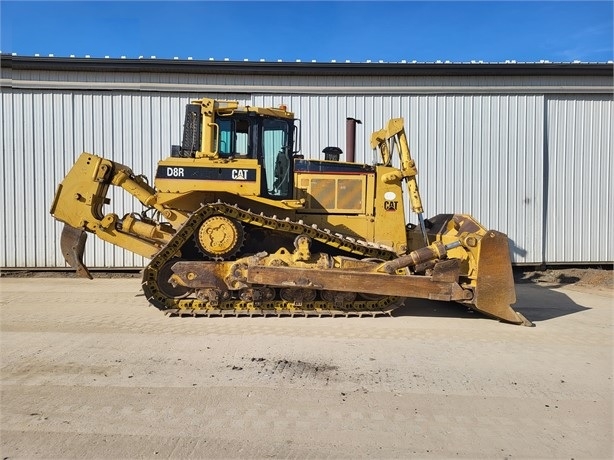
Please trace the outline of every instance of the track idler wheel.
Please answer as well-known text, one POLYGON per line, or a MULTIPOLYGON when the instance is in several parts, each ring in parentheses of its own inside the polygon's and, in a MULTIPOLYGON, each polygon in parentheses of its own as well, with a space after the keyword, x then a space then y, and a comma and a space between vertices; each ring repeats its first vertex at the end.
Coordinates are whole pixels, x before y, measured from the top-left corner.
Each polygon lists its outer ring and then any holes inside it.
POLYGON ((238 222, 225 216, 220 215, 216 215, 205 220, 200 226, 195 235, 195 240, 198 247, 204 255, 214 260, 227 260, 239 251, 243 244, 244 240, 244 231, 242 225, 238 222))
POLYGON ((171 278, 173 274, 172 266, 176 263, 182 261, 180 258, 175 258, 168 261, 159 269, 156 282, 161 293, 167 297, 172 298, 179 299, 187 297, 192 291, 190 288, 172 282, 171 278))

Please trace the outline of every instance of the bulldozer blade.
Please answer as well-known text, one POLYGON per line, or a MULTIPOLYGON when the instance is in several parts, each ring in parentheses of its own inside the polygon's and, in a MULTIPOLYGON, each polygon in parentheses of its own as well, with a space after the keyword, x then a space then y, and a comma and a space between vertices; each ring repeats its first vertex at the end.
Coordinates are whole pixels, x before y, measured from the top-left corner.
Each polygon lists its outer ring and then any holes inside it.
POLYGON ((511 306, 516 300, 513 275, 509 253, 509 245, 507 235, 491 230, 482 238, 479 255, 477 279, 474 299, 472 308, 488 316, 511 323, 528 326, 535 326, 529 321, 521 314, 513 310, 511 306))
POLYGON ((71 267, 75 269, 78 276, 91 279, 93 278, 86 266, 83 263, 83 257, 84 249, 87 238, 87 233, 82 229, 73 227, 65 223, 62 233, 60 242, 62 253, 66 261, 71 267))

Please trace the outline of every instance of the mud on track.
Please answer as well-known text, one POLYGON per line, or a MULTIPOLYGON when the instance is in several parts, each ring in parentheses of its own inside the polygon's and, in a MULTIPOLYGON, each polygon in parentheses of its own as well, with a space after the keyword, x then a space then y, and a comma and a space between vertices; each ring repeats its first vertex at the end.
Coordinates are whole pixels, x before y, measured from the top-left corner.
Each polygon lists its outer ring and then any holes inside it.
POLYGON ((149 306, 139 291, 139 278, 115 278, 90 281, 67 278, 0 278, 1 458, 251 458, 274 457, 349 458, 612 458, 612 288, 575 285, 554 288, 530 283, 519 283, 517 309, 536 323, 535 329, 506 325, 481 317, 453 304, 411 300, 391 318, 169 318, 149 306))

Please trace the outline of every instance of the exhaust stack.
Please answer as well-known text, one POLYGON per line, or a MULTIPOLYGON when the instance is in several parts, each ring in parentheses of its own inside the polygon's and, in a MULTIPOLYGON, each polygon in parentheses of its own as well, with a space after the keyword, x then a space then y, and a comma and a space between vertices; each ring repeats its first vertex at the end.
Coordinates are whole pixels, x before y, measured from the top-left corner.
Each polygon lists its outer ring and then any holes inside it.
POLYGON ((348 117, 346 120, 346 162, 355 162, 355 154, 356 132, 356 125, 363 123, 359 120, 354 118, 348 117))

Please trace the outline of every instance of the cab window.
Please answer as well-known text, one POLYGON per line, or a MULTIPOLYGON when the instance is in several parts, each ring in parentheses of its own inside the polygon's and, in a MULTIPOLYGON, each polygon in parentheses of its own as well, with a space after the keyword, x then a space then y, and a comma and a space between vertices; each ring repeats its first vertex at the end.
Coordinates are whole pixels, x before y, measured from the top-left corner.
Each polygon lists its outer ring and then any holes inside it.
POLYGON ((272 119, 265 119, 263 125, 263 157, 262 159, 267 192, 272 197, 287 198, 292 194, 291 185, 292 178, 291 169, 291 154, 289 147, 289 138, 288 134, 289 124, 286 120, 272 119))
POLYGON ((224 119, 222 118, 217 120, 219 131, 218 154, 222 157, 226 157, 240 155, 248 155, 250 126, 248 120, 224 119))

